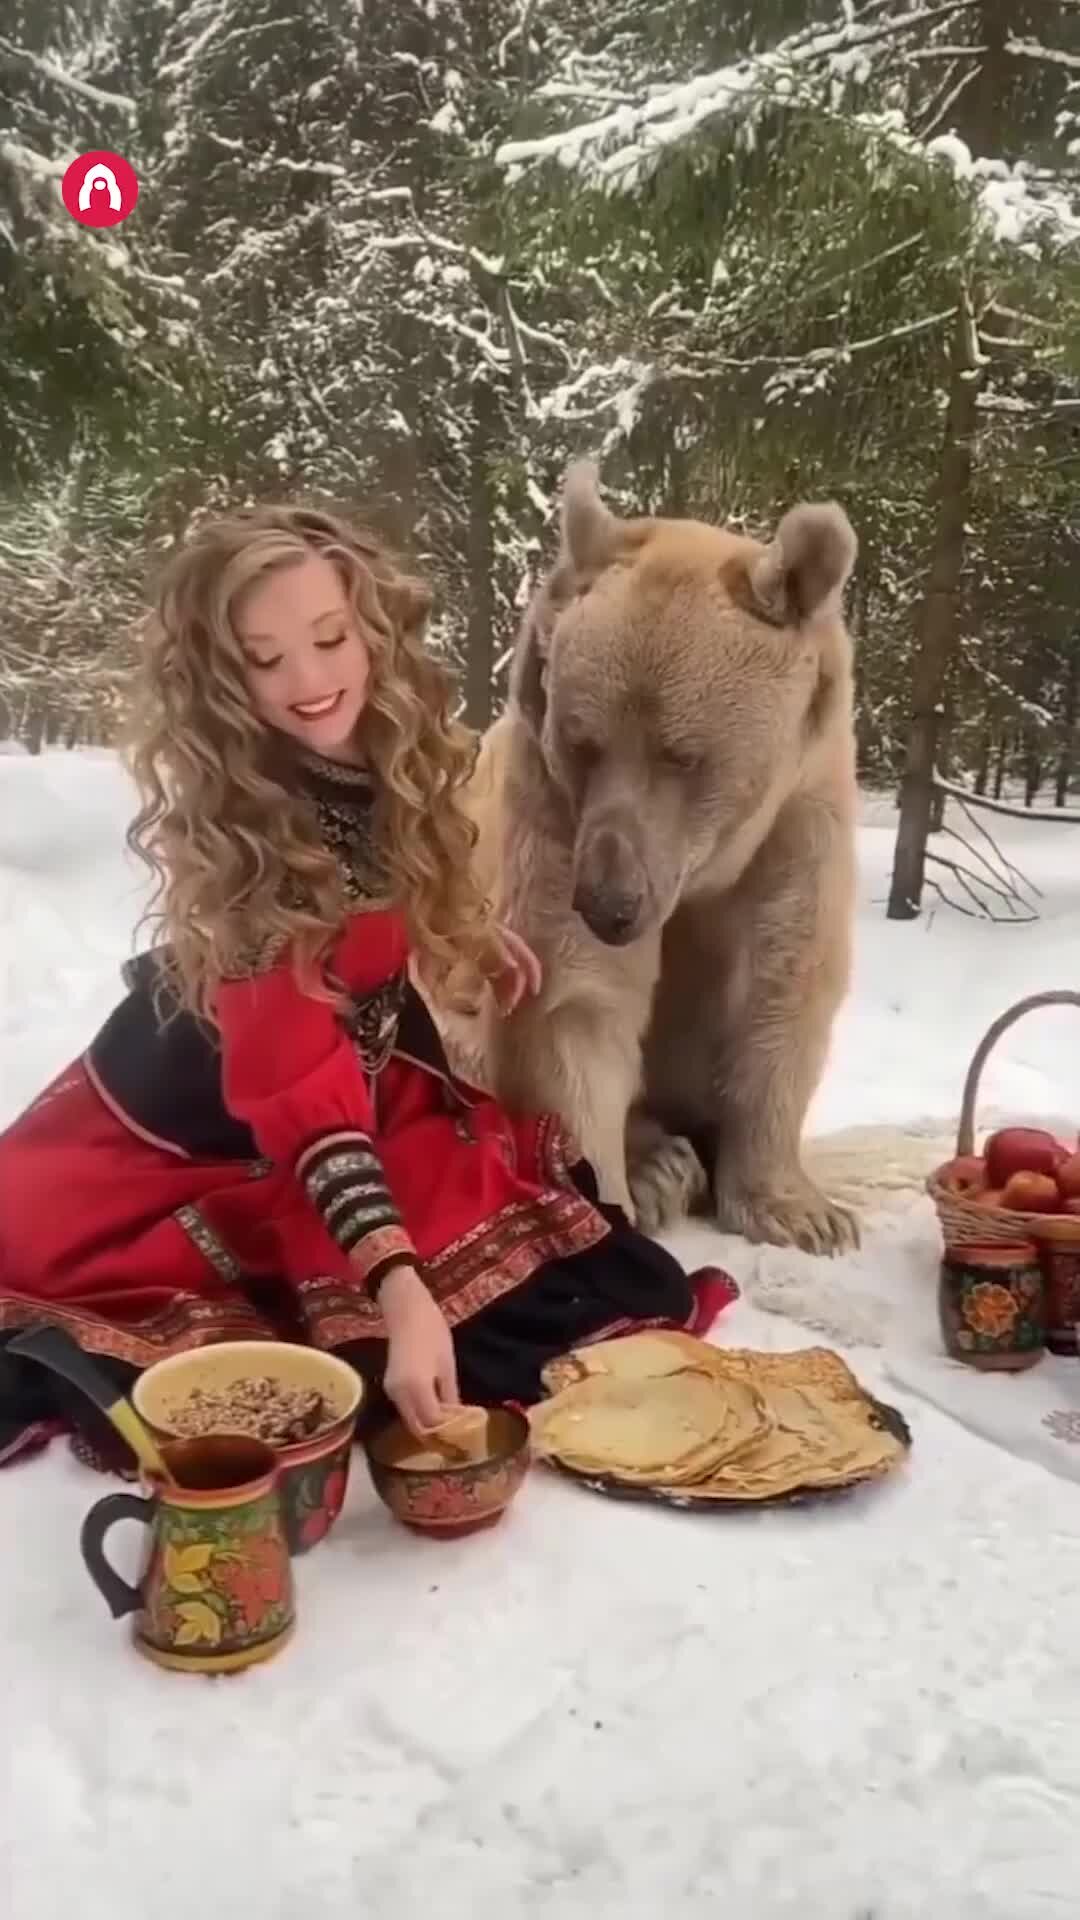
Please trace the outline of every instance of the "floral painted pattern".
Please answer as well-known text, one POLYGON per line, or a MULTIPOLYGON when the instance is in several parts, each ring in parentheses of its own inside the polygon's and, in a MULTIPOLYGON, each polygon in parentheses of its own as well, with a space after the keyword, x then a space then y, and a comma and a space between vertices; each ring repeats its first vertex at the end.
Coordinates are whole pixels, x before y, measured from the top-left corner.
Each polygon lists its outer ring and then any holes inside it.
POLYGON ((309 1548, 319 1542, 325 1536, 341 1509, 344 1500, 347 1478, 345 1471, 339 1467, 326 1477, 322 1490, 321 1504, 311 1505, 300 1522, 300 1538, 304 1548, 309 1548))
POLYGON ((292 1623, 293 1597, 288 1551, 280 1525, 276 1502, 262 1501, 245 1508, 204 1515, 173 1509, 164 1525, 143 1585, 146 1637, 161 1647, 198 1653, 223 1652, 273 1639, 292 1623))
POLYGON ((410 1519, 432 1522, 444 1521, 454 1525, 473 1517, 478 1511, 486 1511, 490 1503, 490 1495, 484 1485, 472 1485, 457 1476, 441 1475, 412 1488, 408 1504, 410 1519))
POLYGON ((1019 1303, 1010 1289, 994 1282, 978 1282, 966 1291, 962 1304, 962 1312, 965 1323, 975 1332, 997 1339, 1012 1333, 1019 1315, 1019 1303))
POLYGON ((521 1483, 528 1466, 528 1449, 522 1449, 517 1455, 464 1468, 460 1473, 448 1472, 396 1474, 369 1455, 369 1465, 377 1489, 399 1521, 420 1530, 451 1535, 489 1524, 503 1511, 521 1483))
POLYGON ((341 1511, 347 1489, 351 1449, 351 1438, 323 1458, 286 1471, 283 1477, 282 1489, 286 1528, 291 1552, 295 1555, 308 1551, 325 1537, 341 1511))
POLYGON ((990 1272, 973 1259, 969 1263, 960 1251, 942 1261, 939 1308, 946 1351, 973 1364, 1025 1364, 1037 1358, 1045 1343, 1044 1288, 1041 1273, 1021 1257, 990 1272))

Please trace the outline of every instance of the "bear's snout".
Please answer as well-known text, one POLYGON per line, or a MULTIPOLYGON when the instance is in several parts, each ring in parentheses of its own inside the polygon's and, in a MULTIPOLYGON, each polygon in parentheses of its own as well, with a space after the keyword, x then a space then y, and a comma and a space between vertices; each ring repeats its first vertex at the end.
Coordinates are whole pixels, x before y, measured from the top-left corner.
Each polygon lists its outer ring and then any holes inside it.
POLYGON ((610 947, 627 945, 644 931, 651 909, 651 891, 639 851, 627 832, 612 824, 595 828, 582 838, 576 862, 572 905, 595 937, 610 947))

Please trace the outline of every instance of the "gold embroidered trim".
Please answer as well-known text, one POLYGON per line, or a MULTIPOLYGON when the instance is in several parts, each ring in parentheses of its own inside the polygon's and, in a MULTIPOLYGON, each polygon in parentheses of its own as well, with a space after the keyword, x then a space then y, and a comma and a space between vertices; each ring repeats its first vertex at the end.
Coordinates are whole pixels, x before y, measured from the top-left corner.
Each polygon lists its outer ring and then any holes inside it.
POLYGON ((345 802, 340 803, 322 796, 315 796, 311 801, 324 845, 337 861, 346 893, 350 899, 373 899, 385 892, 385 878, 380 872, 371 819, 367 810, 361 811, 345 802))
POLYGON ((342 1250, 351 1255, 360 1243, 387 1231, 402 1230, 399 1212, 391 1196, 380 1161, 370 1146, 359 1144, 368 1137, 358 1134, 355 1148, 328 1152, 320 1158, 318 1147, 309 1149, 303 1160, 301 1176, 309 1196, 328 1230, 342 1250))
POLYGON ((333 1194, 323 1207, 322 1213, 325 1224, 334 1232, 334 1224, 341 1211, 351 1212, 355 1210, 355 1203, 362 1202, 369 1208, 378 1201, 384 1208, 389 1196, 385 1181, 373 1174, 367 1181, 350 1185, 333 1194))
POLYGON ((175 1210, 173 1217, 217 1274, 230 1286, 239 1286, 242 1279, 242 1270, 238 1262, 196 1206, 187 1204, 175 1210))
POLYGON ((325 1159, 312 1160, 310 1156, 301 1175, 311 1197, 320 1208, 327 1193, 339 1180, 370 1175, 385 1180, 381 1164, 373 1152, 359 1149, 331 1153, 325 1159))
POLYGON ((227 1340, 279 1338, 275 1329, 267 1324, 247 1300, 233 1295, 208 1300, 180 1292, 166 1307, 131 1326, 119 1326, 93 1311, 14 1295, 0 1297, 0 1333, 42 1323, 60 1326, 87 1352, 107 1355, 143 1369, 170 1355, 227 1340))
MULTIPOLYGON (((387 1226, 364 1235, 349 1255, 362 1285, 377 1268, 396 1260, 412 1265, 417 1263, 417 1254, 404 1226, 387 1226)), ((300 1290, 302 1298, 309 1302, 312 1297, 312 1289, 324 1288, 333 1290, 339 1301, 344 1298, 356 1313, 359 1332, 342 1334, 341 1339, 359 1338, 382 1329, 382 1320, 377 1308, 362 1296, 355 1298, 338 1282, 330 1280, 304 1282, 300 1290)))

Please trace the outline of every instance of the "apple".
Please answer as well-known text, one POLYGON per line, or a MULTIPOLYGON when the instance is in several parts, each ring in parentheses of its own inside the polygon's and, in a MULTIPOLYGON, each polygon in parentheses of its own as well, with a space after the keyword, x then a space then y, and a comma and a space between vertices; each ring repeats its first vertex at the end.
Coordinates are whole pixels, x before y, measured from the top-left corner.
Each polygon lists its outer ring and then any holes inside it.
POLYGON ((1054 1136, 1045 1130, 1016 1127, 1002 1129, 990 1136, 985 1145, 987 1176, 992 1187, 1004 1187, 1012 1175, 1020 1172, 1051 1176, 1062 1159, 1068 1157, 1068 1152, 1054 1136))
POLYGON ((1067 1156, 1056 1167, 1054 1176, 1062 1197, 1067 1200, 1080 1199, 1080 1149, 1067 1156))
POLYGON ((981 1155, 963 1155, 955 1158, 942 1169, 941 1177, 945 1185, 959 1193, 970 1193, 986 1186, 986 1163, 981 1155))
POLYGON ((1014 1173, 1007 1181, 1002 1193, 1002 1206, 1019 1211, 1055 1213, 1061 1208, 1061 1198, 1056 1181, 1048 1174, 1024 1170, 1014 1173))
POLYGON ((980 1207, 993 1209, 1002 1207, 1003 1201, 1003 1196, 1001 1188, 985 1188, 973 1196, 973 1203, 980 1207))

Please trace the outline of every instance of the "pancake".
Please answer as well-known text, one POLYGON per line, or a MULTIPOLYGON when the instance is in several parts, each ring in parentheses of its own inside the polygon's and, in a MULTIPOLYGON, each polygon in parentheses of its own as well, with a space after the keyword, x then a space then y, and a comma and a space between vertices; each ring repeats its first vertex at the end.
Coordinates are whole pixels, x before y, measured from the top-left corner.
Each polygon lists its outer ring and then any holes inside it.
POLYGON ((700 1371, 711 1371, 713 1358, 717 1351, 696 1337, 660 1328, 597 1342, 575 1349, 551 1362, 544 1368, 542 1376, 547 1392, 555 1394, 577 1381, 603 1373, 623 1379, 659 1378, 689 1368, 700 1371))
POLYGON ((488 1435, 489 1428, 488 1411, 484 1407, 462 1406, 424 1434, 424 1440, 446 1461, 479 1461, 488 1457, 490 1451, 488 1435))
POLYGON ((583 1475, 602 1475, 630 1485, 669 1490, 690 1501, 763 1501, 804 1490, 832 1490, 885 1474, 905 1456, 907 1444, 880 1425, 872 1402, 840 1356, 821 1348, 768 1352, 717 1348, 686 1334, 657 1330, 603 1342, 568 1353, 544 1372, 554 1397, 531 1415, 540 1453, 583 1475), (725 1408, 700 1384, 704 1379, 722 1391, 725 1408))
POLYGON ((700 1499, 770 1500, 802 1488, 820 1490, 843 1486, 884 1473, 903 1454, 903 1446, 889 1433, 871 1426, 864 1402, 834 1402, 815 1388, 765 1386, 762 1395, 774 1421, 769 1434, 687 1490, 700 1499))
POLYGON ((529 1413, 537 1453, 555 1458, 576 1472, 603 1474, 632 1483, 676 1485, 703 1479, 765 1435, 771 1422, 760 1395, 744 1382, 720 1382, 713 1374, 684 1367, 673 1374, 634 1380, 598 1373, 573 1384, 529 1413))

